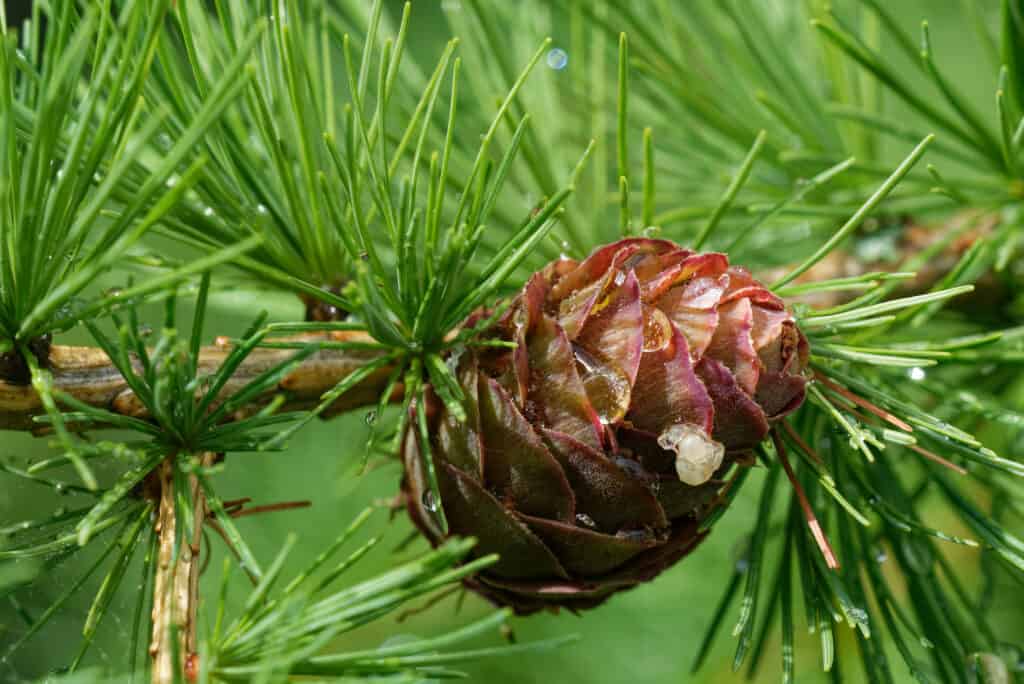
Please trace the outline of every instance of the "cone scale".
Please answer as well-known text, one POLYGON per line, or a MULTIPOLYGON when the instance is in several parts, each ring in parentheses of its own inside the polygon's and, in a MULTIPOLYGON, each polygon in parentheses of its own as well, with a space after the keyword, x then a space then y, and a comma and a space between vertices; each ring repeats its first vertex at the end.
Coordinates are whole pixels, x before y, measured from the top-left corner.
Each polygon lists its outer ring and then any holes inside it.
POLYGON ((468 349, 450 360, 466 398, 466 421, 459 421, 438 401, 428 399, 429 430, 441 501, 435 501, 427 484, 422 449, 410 431, 403 442, 404 490, 411 520, 434 545, 444 541, 435 512, 443 505, 451 534, 478 538, 476 554, 498 553, 501 560, 467 581, 472 589, 523 614, 547 608, 585 609, 599 604, 612 594, 649 580, 691 552, 706 535, 700 524, 724 503, 723 490, 731 470, 752 464, 751 450, 767 437, 771 423, 799 407, 804 398, 807 343, 783 302, 742 268, 731 266, 723 253, 695 253, 664 240, 626 239, 597 249, 585 261, 557 260, 533 276, 485 338, 516 342, 515 348, 468 349))

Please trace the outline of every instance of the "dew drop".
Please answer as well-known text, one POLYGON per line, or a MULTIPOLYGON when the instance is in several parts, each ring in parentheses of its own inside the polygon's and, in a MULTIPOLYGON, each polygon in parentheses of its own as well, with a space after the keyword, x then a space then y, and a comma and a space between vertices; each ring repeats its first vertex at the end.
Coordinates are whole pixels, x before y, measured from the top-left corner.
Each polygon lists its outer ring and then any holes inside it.
POLYGON ((655 238, 660 236, 661 232, 661 228, 659 226, 655 226, 651 225, 644 228, 641 232, 642 236, 648 238, 655 238))
POLYGON ((924 369, 919 367, 914 367, 908 370, 908 375, 910 379, 919 382, 926 378, 926 373, 924 369))
POLYGON ((582 513, 577 513, 575 517, 578 524, 593 529, 597 527, 596 523, 589 515, 582 513))
POLYGON ((179 181, 179 177, 175 174, 169 177, 166 182, 166 187, 172 188, 176 186, 179 181))
POLYGON ((708 481, 721 465, 724 458, 725 446, 711 439, 703 429, 692 425, 678 423, 670 426, 658 436, 658 445, 663 449, 676 452, 675 467, 680 481, 692 486, 701 485, 708 481))
POLYGON ((215 212, 213 208, 208 206, 203 210, 203 215, 208 218, 211 217, 215 216, 215 212))
POLYGON ((58 507, 53 511, 52 516, 55 518, 59 518, 67 513, 67 509, 64 507, 58 507))
POLYGON ((422 496, 422 503, 425 508, 431 512, 437 512, 438 508, 438 504, 436 498, 432 490, 426 490, 422 496))
POLYGON ((847 614, 850 620, 859 624, 866 624, 868 621, 868 615, 866 611, 860 608, 853 607, 853 608, 848 609, 847 614))
POLYGON ((69 493, 67 486, 63 483, 58 482, 54 486, 54 491, 59 495, 63 496, 69 493))
POLYGON ((377 417, 377 410, 371 410, 366 413, 364 417, 365 422, 367 426, 372 426, 376 423, 377 417))
POLYGON ((549 68, 558 71, 565 69, 568 64, 569 58, 567 53, 565 50, 556 47, 550 50, 547 54, 546 59, 546 63, 549 68))
POLYGON ((887 554, 884 550, 878 549, 875 554, 875 561, 880 564, 885 562, 889 559, 887 554))

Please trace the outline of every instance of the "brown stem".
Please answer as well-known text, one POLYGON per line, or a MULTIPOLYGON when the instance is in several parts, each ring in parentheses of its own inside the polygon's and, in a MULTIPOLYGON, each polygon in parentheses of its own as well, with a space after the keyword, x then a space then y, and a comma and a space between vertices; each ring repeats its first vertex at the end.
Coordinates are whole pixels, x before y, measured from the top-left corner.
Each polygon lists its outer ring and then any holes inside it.
MULTIPOLYGON (((124 415, 145 418, 146 412, 106 354, 99 348, 55 345, 50 348, 47 363, 57 389, 83 402, 124 415)), ((324 349, 312 355, 286 376, 273 390, 258 398, 239 413, 248 415, 276 394, 284 394, 287 400, 280 410, 294 410, 314 406, 322 394, 379 353, 372 350, 348 350, 324 349)), ((0 429, 28 430, 39 431, 44 428, 32 418, 43 413, 41 402, 33 387, 11 379, 0 379, 0 429)), ((296 350, 257 348, 243 361, 221 394, 226 396, 271 367, 286 360, 296 350)), ((377 403, 392 369, 384 368, 379 370, 337 400, 325 413, 325 417, 358 407, 377 403)), ((226 343, 203 347, 199 359, 199 374, 212 373, 223 361, 231 347, 226 343)), ((334 332, 289 339, 295 341, 368 342, 373 341, 363 332, 334 332)))
POLYGON ((301 501, 292 501, 249 507, 251 508, 238 508, 228 514, 233 518, 238 518, 248 516, 310 507, 313 502, 306 500, 301 501))
POLYGON ((175 557, 176 519, 172 463, 170 459, 161 464, 156 472, 159 485, 159 502, 156 529, 159 542, 153 593, 152 630, 149 652, 152 659, 152 683, 158 684, 173 683, 175 671, 181 666, 175 663, 171 643, 172 625, 177 621, 174 608, 178 585, 176 578, 178 567, 175 557))
POLYGON ((781 463, 798 499, 799 504, 803 511, 809 529, 825 560, 828 567, 833 570, 840 569, 840 564, 808 499, 805 492, 790 463, 782 440, 777 430, 772 430, 771 436, 781 463))
MULTIPOLYGON (((163 462, 155 473, 159 484, 159 503, 156 529, 159 541, 153 599, 153 631, 150 646, 150 654, 153 660, 151 681, 155 684, 168 684, 175 681, 175 672, 183 672, 189 681, 195 681, 198 675, 197 613, 199 601, 199 583, 201 560, 202 527, 208 511, 204 494, 195 475, 189 475, 188 486, 192 502, 193 530, 191 539, 184 541, 176 551, 177 522, 173 455, 163 462), (172 634, 176 629, 178 644, 172 644, 172 634), (175 663, 175 650, 179 657, 175 663)), ((201 465, 208 466, 214 462, 215 453, 203 453, 200 458, 201 465)))
POLYGON ((908 448, 918 454, 938 464, 951 470, 959 475, 964 476, 969 473, 966 469, 936 454, 917 445, 908 445, 908 448))
POLYGON ((839 385, 820 373, 815 373, 815 379, 833 391, 876 416, 905 432, 914 432, 913 427, 897 417, 872 403, 866 399, 851 392, 847 389, 839 385))
MULTIPOLYGON (((199 584, 201 564, 200 559, 202 544, 202 536, 203 524, 208 513, 206 499, 198 480, 197 475, 189 475, 189 483, 193 504, 193 536, 188 550, 188 572, 187 576, 188 588, 188 596, 186 606, 186 622, 183 630, 185 643, 185 671, 189 680, 194 681, 198 676, 197 659, 198 655, 197 628, 197 614, 199 602, 199 584)), ((216 454, 207 452, 200 457, 200 466, 209 467, 215 462, 216 454)))

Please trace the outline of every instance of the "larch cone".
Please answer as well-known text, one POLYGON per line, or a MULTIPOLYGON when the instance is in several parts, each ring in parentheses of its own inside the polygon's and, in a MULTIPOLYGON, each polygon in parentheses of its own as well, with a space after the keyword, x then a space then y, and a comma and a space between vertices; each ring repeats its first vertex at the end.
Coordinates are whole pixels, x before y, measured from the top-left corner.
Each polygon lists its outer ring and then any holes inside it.
MULTIPOLYGON (((724 253, 696 253, 664 240, 627 239, 599 248, 582 262, 561 258, 535 274, 484 338, 516 342, 516 347, 472 347, 449 359, 466 397, 467 420, 461 423, 435 398, 428 399, 429 433, 441 498, 437 503, 429 490, 420 446, 412 430, 403 439, 404 491, 411 519, 433 545, 443 542, 435 511, 443 505, 451 535, 477 537, 476 555, 498 553, 501 560, 466 581, 471 588, 522 615, 546 608, 584 609, 600 604, 612 594, 649 580, 691 552, 705 537, 700 524, 724 503, 723 493, 730 470, 751 465, 751 449, 767 437, 771 423, 799 407, 804 400, 808 344, 782 301, 742 268, 730 266, 724 253)), ((477 324, 487 312, 472 316, 466 325, 477 324)))

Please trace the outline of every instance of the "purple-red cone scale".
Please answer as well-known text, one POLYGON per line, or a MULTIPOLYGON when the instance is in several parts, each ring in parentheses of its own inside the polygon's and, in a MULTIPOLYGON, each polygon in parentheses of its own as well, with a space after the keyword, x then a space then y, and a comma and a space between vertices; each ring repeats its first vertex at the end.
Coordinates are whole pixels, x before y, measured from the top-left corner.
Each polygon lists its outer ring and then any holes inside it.
POLYGON ((475 554, 499 553, 500 561, 467 581, 475 590, 522 613, 562 606, 578 610, 599 604, 611 594, 648 580, 692 551, 704 536, 700 523, 721 504, 727 471, 750 463, 749 451, 767 436, 771 423, 797 408, 804 401, 807 343, 782 301, 743 269, 729 265, 725 254, 692 252, 664 240, 627 239, 599 248, 582 262, 561 258, 534 275, 486 337, 514 341, 517 347, 468 350, 450 360, 466 396, 467 421, 461 423, 436 400, 429 406, 431 445, 441 496, 439 504, 431 497, 417 440, 408 432, 403 447, 406 500, 413 521, 434 545, 443 541, 433 509, 443 505, 451 534, 478 538, 475 554))

